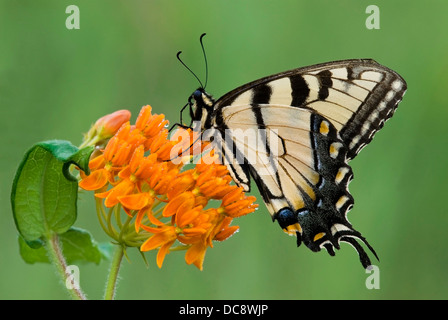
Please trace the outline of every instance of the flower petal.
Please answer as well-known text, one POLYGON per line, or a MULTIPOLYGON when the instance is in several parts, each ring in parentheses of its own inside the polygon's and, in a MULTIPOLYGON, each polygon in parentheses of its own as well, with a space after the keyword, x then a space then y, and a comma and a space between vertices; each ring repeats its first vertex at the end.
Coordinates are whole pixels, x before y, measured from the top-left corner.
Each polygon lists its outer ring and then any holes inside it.
POLYGON ((143 161, 144 157, 144 149, 143 145, 139 145, 134 151, 131 158, 129 163, 131 171, 131 172, 135 173, 136 172, 141 162, 143 161))
POLYGON ((168 198, 171 199, 175 198, 178 195, 194 187, 195 181, 193 177, 193 170, 189 170, 179 174, 177 179, 173 179, 171 183, 170 182, 169 190, 167 193, 168 198))
POLYGON ((136 125, 135 123, 136 128, 137 128, 142 131, 145 129, 146 125, 152 116, 151 113, 152 109, 150 105, 147 105, 142 107, 138 116, 136 120, 136 125))
POLYGON ((236 232, 238 231, 239 227, 237 226, 231 226, 222 230, 218 233, 215 236, 213 240, 222 241, 226 240, 236 232))
POLYGON ((150 222, 155 225, 158 226, 162 226, 165 224, 153 216, 153 215, 149 210, 147 213, 147 216, 150 222))
POLYGON ((226 206, 241 199, 243 195, 243 189, 242 187, 238 187, 232 190, 227 194, 223 197, 222 202, 223 205, 226 206))
POLYGON ((146 193, 139 193, 117 197, 118 201, 125 207, 132 210, 140 210, 154 201, 153 200, 148 192, 144 192, 146 193))
POLYGON ((100 198, 105 198, 110 194, 111 190, 108 190, 104 192, 96 192, 94 195, 95 197, 100 198))
POLYGON ((199 236, 207 232, 207 230, 203 228, 197 227, 193 228, 187 228, 183 229, 183 233, 188 237, 192 237, 199 236))
POLYGON ((90 174, 91 175, 85 177, 84 179, 79 182, 79 186, 85 190, 96 190, 102 188, 108 181, 108 174, 106 170, 102 169, 94 171, 90 174))
POLYGON ((184 192, 186 193, 182 193, 170 201, 165 207, 163 211, 163 216, 165 217, 169 217, 173 215, 177 212, 180 207, 182 207, 182 210, 187 210, 192 208, 194 204, 195 200, 194 196, 192 192, 184 192))
POLYGON ((185 256, 185 260, 187 264, 191 264, 193 263, 196 267, 202 271, 203 267, 203 263, 207 247, 208 246, 204 245, 201 241, 191 246, 187 251, 185 256))
POLYGON ((175 240, 168 242, 161 246, 161 247, 158 252, 156 261, 159 268, 161 268, 163 264, 164 259, 167 253, 169 253, 169 250, 175 241, 175 240))
POLYGON ((197 217, 200 213, 203 207, 202 206, 198 206, 194 208, 178 214, 176 216, 176 224, 180 227, 182 228, 187 225, 193 222, 197 217))
POLYGON ((104 167, 106 163, 105 159, 103 154, 100 155, 94 158, 89 161, 89 166, 90 170, 97 170, 103 168, 105 168, 104 167))
POLYGON ((134 184, 128 180, 123 180, 113 188, 111 189, 109 194, 107 196, 105 202, 105 206, 109 208, 119 203, 118 197, 130 194, 134 189, 134 184))
POLYGON ((169 243, 175 240, 177 235, 174 227, 166 227, 162 232, 155 234, 148 239, 141 245, 140 249, 142 252, 152 250, 162 246, 163 245, 167 243, 169 243))

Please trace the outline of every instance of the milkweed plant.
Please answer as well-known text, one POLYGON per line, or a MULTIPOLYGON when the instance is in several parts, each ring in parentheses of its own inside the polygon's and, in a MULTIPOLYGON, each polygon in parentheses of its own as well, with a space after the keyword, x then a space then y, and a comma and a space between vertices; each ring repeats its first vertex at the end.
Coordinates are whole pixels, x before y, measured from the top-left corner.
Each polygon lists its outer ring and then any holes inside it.
POLYGON ((71 266, 86 262, 99 264, 103 260, 110 260, 109 274, 105 276, 106 283, 104 299, 114 299, 120 267, 131 248, 138 250, 148 266, 155 263, 146 259, 145 252, 157 249, 156 264, 161 269, 169 252, 184 252, 185 262, 202 270, 207 249, 212 248, 214 241, 223 241, 232 236, 240 227, 232 225, 233 219, 253 212, 257 207, 254 196, 246 196, 242 188, 233 184, 226 166, 220 164, 210 144, 203 142, 195 131, 179 126, 171 135, 167 128, 168 122, 163 114, 153 114, 151 106, 147 105, 142 108, 134 124, 130 124, 131 114, 128 110, 120 110, 100 118, 90 127, 79 147, 65 140, 53 140, 37 143, 28 150, 19 166, 13 183, 11 195, 12 211, 17 229, 20 254, 26 263, 49 263, 53 265, 71 297, 75 299, 87 299, 86 295, 72 276, 71 266), (96 215, 101 228, 110 239, 109 243, 97 243, 88 231, 76 226, 78 195, 83 193, 82 201, 95 201, 95 212, 82 212, 83 215, 96 215))

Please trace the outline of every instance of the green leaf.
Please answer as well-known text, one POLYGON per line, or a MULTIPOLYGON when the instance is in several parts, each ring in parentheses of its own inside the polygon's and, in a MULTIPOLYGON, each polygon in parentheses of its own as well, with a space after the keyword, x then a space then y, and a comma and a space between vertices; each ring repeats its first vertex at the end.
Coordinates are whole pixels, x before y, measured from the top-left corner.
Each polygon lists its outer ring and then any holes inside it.
POLYGON ((19 244, 19 248, 20 254, 25 262, 31 264, 38 262, 50 263, 49 259, 47 255, 45 247, 41 245, 40 247, 34 248, 30 246, 29 245, 23 237, 19 235, 18 240, 19 244))
POLYGON ((77 216, 77 200, 78 188, 77 179, 70 174, 70 165, 74 164, 89 175, 88 163, 93 147, 88 147, 80 150, 67 141, 57 140, 52 140, 39 143, 32 147, 25 155, 17 171, 13 184, 11 195, 11 203, 16 226, 23 239, 29 243, 37 240, 42 237, 47 237, 51 232, 64 233, 73 225, 77 216))
POLYGON ((102 256, 101 252, 96 242, 92 238, 89 232, 85 230, 77 228, 70 228, 68 231, 60 235, 59 236, 60 240, 62 243, 62 250, 67 261, 70 264, 74 262, 92 262, 96 264, 100 263, 102 256))
MULTIPOLYGON (((66 232, 59 235, 59 240, 61 244, 64 256, 68 264, 81 263, 92 263, 99 264, 102 259, 104 258, 102 249, 92 238, 88 231, 78 228, 72 227, 66 232)), ((25 262, 32 264, 37 262, 50 263, 46 251, 45 246, 41 246, 40 248, 34 249, 27 244, 23 237, 19 236, 19 243, 20 253, 25 262)))

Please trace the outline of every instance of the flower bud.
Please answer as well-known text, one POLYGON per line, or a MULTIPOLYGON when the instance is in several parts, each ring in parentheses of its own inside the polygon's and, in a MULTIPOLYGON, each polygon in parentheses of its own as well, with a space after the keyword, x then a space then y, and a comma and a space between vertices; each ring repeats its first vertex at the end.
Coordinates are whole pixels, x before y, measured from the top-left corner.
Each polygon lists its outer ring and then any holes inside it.
POLYGON ((112 137, 119 129, 123 124, 130 120, 131 114, 129 110, 120 110, 113 113, 104 116, 98 119, 92 128, 95 128, 97 133, 101 140, 108 139, 112 137))
POLYGON ((92 145, 105 145, 109 139, 115 135, 123 124, 127 123, 130 119, 131 115, 130 111, 126 110, 120 110, 113 113, 104 116, 98 119, 95 123, 84 136, 84 141, 79 148, 92 145))

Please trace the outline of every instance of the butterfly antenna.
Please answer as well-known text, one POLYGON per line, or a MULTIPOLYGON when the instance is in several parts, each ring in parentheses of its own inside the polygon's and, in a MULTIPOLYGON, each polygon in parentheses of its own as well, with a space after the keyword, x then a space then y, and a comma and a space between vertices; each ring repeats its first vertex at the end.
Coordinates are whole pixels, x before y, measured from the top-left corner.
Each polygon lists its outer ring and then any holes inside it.
POLYGON ((192 75, 197 79, 201 86, 201 88, 205 88, 204 87, 201 81, 200 80, 192 70, 180 59, 180 55, 182 52, 183 51, 179 51, 177 54, 177 58, 187 70, 189 70, 192 75))
POLYGON ((207 85, 208 81, 208 65, 207 58, 203 42, 203 38, 206 34, 207 33, 203 33, 200 37, 200 42, 203 53, 204 58, 205 62, 206 74, 205 86, 203 88, 205 89, 207 85))

